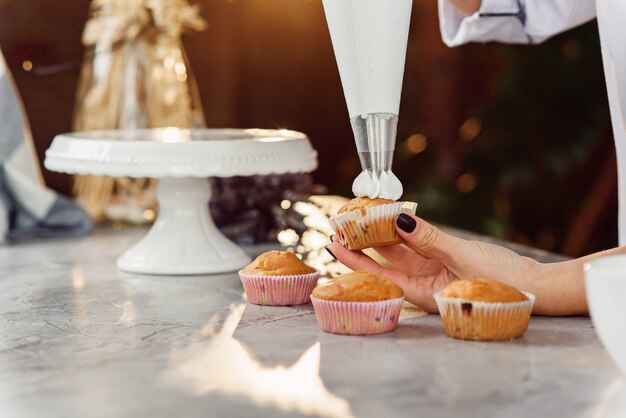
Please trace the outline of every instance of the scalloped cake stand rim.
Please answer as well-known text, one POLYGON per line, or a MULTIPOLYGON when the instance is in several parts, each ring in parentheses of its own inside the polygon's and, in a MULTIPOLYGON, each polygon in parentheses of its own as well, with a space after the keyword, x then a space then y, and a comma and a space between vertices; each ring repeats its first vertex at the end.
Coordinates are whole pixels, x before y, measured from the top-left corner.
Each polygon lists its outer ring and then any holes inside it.
POLYGON ((311 172, 317 167, 317 154, 304 134, 295 131, 273 130, 206 129, 166 131, 173 128, 127 131, 97 131, 57 135, 46 153, 45 166, 49 170, 72 174, 107 175, 117 177, 148 177, 162 179, 156 192, 160 208, 158 217, 146 236, 118 258, 117 268, 131 273, 161 275, 213 274, 235 271, 250 262, 249 256, 239 247, 226 238, 216 227, 208 209, 211 192, 209 183, 201 178, 311 172), (164 135, 168 132, 181 133, 191 135, 231 135, 229 139, 180 141, 170 142, 164 141, 128 140, 133 134, 147 134, 164 135), (232 139, 239 133, 244 139, 232 139), (114 139, 106 139, 107 135, 114 139))
POLYGON ((124 135, 112 130, 68 133, 57 135, 46 153, 44 164, 47 169, 68 174, 93 175, 107 175, 119 177, 147 177, 151 178, 174 177, 224 177, 277 174, 314 171, 317 167, 317 153, 311 145, 306 135, 296 131, 280 130, 220 129, 202 129, 180 130, 194 136, 229 134, 228 139, 210 140, 196 140, 173 142, 137 140, 129 140, 130 131, 145 139, 148 132, 162 133, 168 128, 124 131, 124 135), (238 140, 237 133, 242 136, 238 140))

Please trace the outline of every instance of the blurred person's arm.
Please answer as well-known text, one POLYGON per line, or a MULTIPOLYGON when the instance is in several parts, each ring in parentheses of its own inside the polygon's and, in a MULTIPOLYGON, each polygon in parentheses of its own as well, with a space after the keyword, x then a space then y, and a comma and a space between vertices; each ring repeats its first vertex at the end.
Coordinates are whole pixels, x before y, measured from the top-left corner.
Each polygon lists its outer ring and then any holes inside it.
POLYGON ((439 0, 440 27, 443 40, 449 46, 456 46, 470 42, 487 42, 491 41, 524 44, 541 42, 552 36, 584 23, 594 18, 596 13, 595 0, 439 0))
POLYGON ((465 15, 469 16, 477 12, 481 5, 482 0, 449 0, 455 7, 465 15))

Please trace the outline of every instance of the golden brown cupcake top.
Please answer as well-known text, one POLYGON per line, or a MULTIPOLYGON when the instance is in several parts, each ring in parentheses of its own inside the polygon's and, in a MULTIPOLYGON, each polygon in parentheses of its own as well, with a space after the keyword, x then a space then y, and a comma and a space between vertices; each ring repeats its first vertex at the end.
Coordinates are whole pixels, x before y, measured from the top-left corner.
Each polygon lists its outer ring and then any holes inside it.
POLYGON ((324 284, 318 286, 312 291, 312 296, 319 299, 335 301, 369 302, 382 300, 395 299, 403 296, 404 292, 401 288, 386 278, 378 274, 364 270, 360 270, 355 272, 340 276, 324 284))
POLYGON ((395 201, 387 199, 379 198, 358 197, 351 200, 344 205, 338 210, 337 214, 341 214, 347 212, 360 210, 364 216, 367 208, 382 205, 391 203, 395 203, 395 201))
POLYGON ((459 298, 472 301, 491 302, 498 302, 502 303, 527 301, 528 299, 522 292, 513 287, 498 281, 486 279, 475 279, 471 280, 458 280, 451 283, 443 290, 438 294, 442 297, 453 298, 459 298))
POLYGON ((269 251, 260 255, 250 264, 241 271, 246 274, 253 275, 281 276, 307 274, 316 272, 317 270, 305 264, 293 253, 286 251, 269 251))

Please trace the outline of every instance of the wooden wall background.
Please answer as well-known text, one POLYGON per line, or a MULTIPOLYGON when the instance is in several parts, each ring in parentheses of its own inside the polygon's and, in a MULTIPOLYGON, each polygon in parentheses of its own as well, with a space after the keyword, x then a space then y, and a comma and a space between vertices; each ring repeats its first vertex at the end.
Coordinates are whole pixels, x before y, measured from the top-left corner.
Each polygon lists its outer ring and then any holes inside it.
MULTIPOLYGON (((286 127, 307 133, 320 153, 320 166, 315 179, 330 186, 333 191, 346 192, 356 171, 352 138, 345 103, 320 0, 198 0, 203 16, 209 21, 209 29, 203 32, 186 35, 184 41, 199 86, 208 125, 214 127, 286 127)), ((78 65, 58 74, 44 76, 27 73, 22 68, 22 62, 31 56, 35 66, 81 59, 83 51, 80 38, 88 12, 89 0, 0 0, 0 46, 14 75, 27 110, 40 158, 55 134, 70 130, 75 88, 79 69, 78 65)), ((459 101, 458 62, 464 54, 463 50, 450 50, 443 45, 439 37, 436 1, 415 1, 410 43, 420 44, 420 56, 408 56, 405 78, 420 91, 405 91, 402 105, 403 133, 408 137, 414 128, 427 129, 434 135, 432 143, 443 151, 453 146, 467 104, 459 101)), ((67 194, 71 188, 69 176, 44 172, 49 186, 67 194)), ((441 168, 453 175, 455 162, 444 153, 441 168)))

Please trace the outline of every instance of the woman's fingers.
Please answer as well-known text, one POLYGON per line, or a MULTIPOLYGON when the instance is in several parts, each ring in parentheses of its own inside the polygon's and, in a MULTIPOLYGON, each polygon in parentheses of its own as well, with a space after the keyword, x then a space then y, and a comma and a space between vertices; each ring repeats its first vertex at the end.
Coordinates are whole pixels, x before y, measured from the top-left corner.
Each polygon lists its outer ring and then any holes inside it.
POLYGON ((427 260, 419 255, 415 253, 415 251, 405 245, 400 244, 392 245, 372 248, 390 263, 392 264, 394 268, 403 272, 409 275, 415 274, 422 270, 427 260))
POLYGON ((419 218, 413 215, 401 213, 396 220, 396 229, 401 238, 405 241, 406 245, 422 256, 429 258, 435 257, 445 262, 451 259, 455 252, 462 250, 461 246, 467 241, 461 239, 444 233, 434 226, 419 218))
POLYGON ((377 248, 383 256, 395 256, 397 260, 407 260, 411 258, 415 260, 421 260, 424 264, 419 274, 408 274, 404 272, 385 268, 360 251, 351 251, 336 243, 332 243, 327 248, 338 260, 353 270, 368 270, 383 275, 404 289, 406 300, 415 304, 428 312, 436 312, 437 308, 432 296, 433 292, 439 290, 444 287, 450 279, 450 272, 436 260, 425 260, 410 249, 400 245, 377 248))
POLYGON ((401 272, 383 267, 366 255, 359 251, 351 251, 337 243, 332 243, 327 248, 341 263, 354 270, 366 270, 383 275, 402 287, 406 286, 409 278, 401 272))

